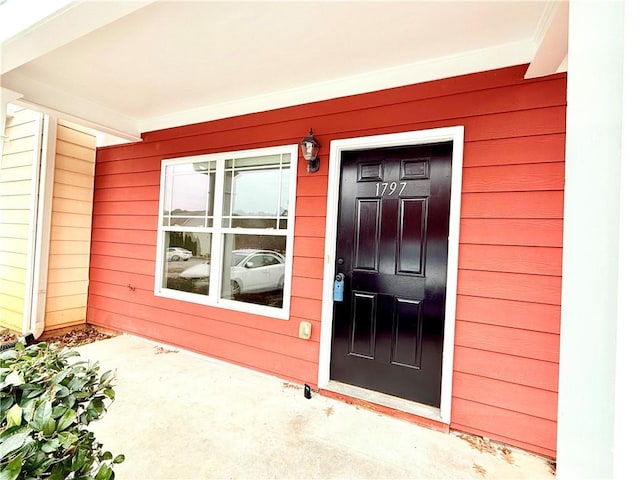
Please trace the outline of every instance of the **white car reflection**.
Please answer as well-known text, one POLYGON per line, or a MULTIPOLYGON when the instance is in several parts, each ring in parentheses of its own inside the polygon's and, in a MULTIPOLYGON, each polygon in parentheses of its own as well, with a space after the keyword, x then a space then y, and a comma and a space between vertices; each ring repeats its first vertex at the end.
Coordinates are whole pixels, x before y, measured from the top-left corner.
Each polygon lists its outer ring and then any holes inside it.
POLYGON ((166 257, 167 261, 180 261, 178 260, 186 261, 190 259, 193 255, 191 251, 181 247, 168 247, 166 253, 166 257))
MULTIPOLYGON (((231 261, 231 286, 233 295, 248 293, 259 293, 282 289, 284 284, 285 260, 283 256, 277 252, 266 250, 245 249, 233 251, 231 261)), ((180 274, 180 278, 191 279, 208 279, 210 274, 210 262, 209 261, 187 268, 180 274)))

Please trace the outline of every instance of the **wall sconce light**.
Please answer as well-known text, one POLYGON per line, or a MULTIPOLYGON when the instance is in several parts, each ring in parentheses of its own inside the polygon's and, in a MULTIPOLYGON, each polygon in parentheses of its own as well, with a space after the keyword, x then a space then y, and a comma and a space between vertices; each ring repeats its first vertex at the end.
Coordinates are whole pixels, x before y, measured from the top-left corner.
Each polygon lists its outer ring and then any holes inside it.
POLYGON ((313 173, 319 171, 319 163, 318 152, 320 145, 317 141, 313 135, 313 131, 314 130, 310 129, 309 134, 301 140, 300 145, 301 152, 303 156, 307 162, 307 173, 313 173))

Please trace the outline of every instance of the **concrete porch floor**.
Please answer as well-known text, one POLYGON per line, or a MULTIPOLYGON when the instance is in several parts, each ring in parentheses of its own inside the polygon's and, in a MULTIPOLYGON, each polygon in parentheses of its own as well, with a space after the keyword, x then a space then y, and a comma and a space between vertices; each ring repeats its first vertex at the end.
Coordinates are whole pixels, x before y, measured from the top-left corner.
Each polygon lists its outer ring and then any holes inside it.
POLYGON ((202 479, 311 479, 315 478, 368 479, 554 479, 546 460, 514 448, 507 458, 498 450, 494 453, 480 451, 455 434, 445 434, 316 394, 310 400, 304 399, 302 387, 256 372, 127 335, 122 335, 76 348, 84 357, 99 362, 102 370, 117 370, 116 400, 109 408, 105 417, 94 424, 97 439, 114 454, 124 453, 127 461, 115 467, 117 480, 202 479))

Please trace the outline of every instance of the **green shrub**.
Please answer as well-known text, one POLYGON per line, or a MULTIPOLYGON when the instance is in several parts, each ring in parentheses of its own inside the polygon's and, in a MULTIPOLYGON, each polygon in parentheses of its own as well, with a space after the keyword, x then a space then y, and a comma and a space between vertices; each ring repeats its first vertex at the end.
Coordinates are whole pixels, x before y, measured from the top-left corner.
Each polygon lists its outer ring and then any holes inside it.
POLYGON ((114 401, 113 379, 115 375, 110 371, 100 374, 98 363, 76 359, 80 354, 72 350, 61 350, 44 343, 25 347, 19 343, 14 348, 0 353, 0 480, 29 479, 47 479, 51 480, 78 479, 110 480, 116 478, 112 466, 125 460, 123 455, 113 456, 109 451, 103 451, 102 446, 87 427, 91 422, 101 418, 106 412, 105 401, 114 401))

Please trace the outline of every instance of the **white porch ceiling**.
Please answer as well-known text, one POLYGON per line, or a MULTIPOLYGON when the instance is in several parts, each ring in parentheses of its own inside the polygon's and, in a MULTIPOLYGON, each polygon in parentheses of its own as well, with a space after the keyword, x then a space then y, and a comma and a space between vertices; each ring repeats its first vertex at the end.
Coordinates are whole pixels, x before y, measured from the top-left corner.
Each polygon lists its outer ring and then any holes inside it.
MULTIPOLYGON (((567 2, 561 1, 396 1, 70 1, 56 0, 60 7, 2 42, 0 52, 0 85, 20 96, 19 101, 57 114, 90 127, 133 141, 146 131, 331 98, 512 65, 530 63, 529 76, 541 76, 563 70, 566 56, 567 2)), ((6 0, 0 7, 0 18, 11 12, 12 3, 25 0, 6 0)))

